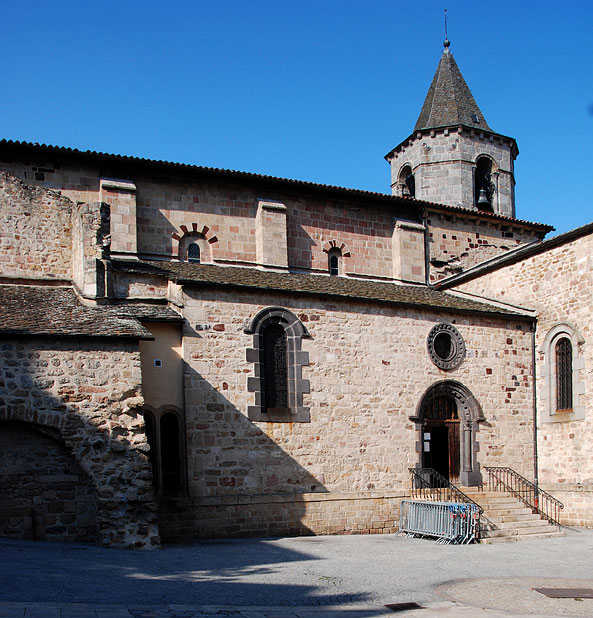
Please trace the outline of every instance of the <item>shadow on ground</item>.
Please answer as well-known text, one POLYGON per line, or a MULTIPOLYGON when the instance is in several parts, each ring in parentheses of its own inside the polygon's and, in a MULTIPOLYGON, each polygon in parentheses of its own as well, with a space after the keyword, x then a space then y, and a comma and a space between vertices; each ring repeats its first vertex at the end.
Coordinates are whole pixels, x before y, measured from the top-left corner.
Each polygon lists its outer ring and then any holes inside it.
POLYGON ((135 552, 77 544, 0 540, 0 601, 21 602, 120 604, 146 606, 176 604, 192 605, 287 606, 315 606, 364 603, 369 600, 366 594, 348 592, 336 581, 329 577, 320 577, 311 569, 311 585, 291 584, 291 574, 297 561, 301 570, 307 571, 308 564, 320 559, 305 552, 278 546, 273 539, 244 541, 206 540, 180 546, 168 546, 159 551, 135 552))

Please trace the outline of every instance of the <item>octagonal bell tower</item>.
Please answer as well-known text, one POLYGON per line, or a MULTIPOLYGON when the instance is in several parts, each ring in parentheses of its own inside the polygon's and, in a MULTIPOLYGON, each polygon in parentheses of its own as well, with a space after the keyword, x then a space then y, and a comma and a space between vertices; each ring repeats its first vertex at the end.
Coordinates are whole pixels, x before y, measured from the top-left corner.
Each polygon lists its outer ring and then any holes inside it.
POLYGON ((482 210, 515 218, 514 177, 514 162, 519 150, 515 140, 493 131, 487 123, 455 61, 446 40, 440 61, 412 134, 385 156, 391 167, 392 191, 394 195, 405 196, 470 209, 482 210))

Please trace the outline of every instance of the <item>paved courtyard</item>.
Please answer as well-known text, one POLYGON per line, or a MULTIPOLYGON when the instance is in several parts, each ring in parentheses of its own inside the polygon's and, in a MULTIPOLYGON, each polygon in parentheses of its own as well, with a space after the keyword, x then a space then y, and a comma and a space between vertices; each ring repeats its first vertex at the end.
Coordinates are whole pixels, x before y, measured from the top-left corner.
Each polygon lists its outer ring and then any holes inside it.
POLYGON ((569 531, 566 537, 494 545, 444 546, 431 541, 384 535, 202 541, 190 544, 169 546, 157 551, 126 551, 86 545, 0 540, 0 617, 39 618, 185 618, 209 616, 247 618, 311 617, 364 618, 391 616, 487 616, 593 616, 593 599, 551 599, 535 591, 534 587, 593 588, 593 530, 569 531), (394 612, 385 608, 387 604, 417 603, 425 609, 394 612))

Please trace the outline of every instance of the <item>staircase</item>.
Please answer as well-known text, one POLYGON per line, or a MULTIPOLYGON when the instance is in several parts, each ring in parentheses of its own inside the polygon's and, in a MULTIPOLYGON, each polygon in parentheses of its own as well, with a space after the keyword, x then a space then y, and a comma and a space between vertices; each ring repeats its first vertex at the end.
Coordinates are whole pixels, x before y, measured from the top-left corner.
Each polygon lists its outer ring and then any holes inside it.
POLYGON ((460 487, 462 492, 483 508, 485 517, 498 528, 493 530, 482 530, 480 542, 485 544, 556 537, 565 535, 558 525, 551 524, 515 497, 510 492, 500 491, 487 491, 477 487, 460 487))

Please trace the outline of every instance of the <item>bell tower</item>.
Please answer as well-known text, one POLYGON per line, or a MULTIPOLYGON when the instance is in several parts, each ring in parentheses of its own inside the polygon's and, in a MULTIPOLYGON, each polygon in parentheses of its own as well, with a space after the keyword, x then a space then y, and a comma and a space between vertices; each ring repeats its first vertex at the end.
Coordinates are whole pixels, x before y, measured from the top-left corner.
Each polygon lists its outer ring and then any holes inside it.
POLYGON ((458 67, 449 48, 449 41, 445 40, 443 53, 412 134, 385 156, 391 167, 392 193, 398 195, 469 209, 481 210, 515 218, 514 175, 514 162, 519 150, 515 140, 493 131, 486 121, 458 67))

